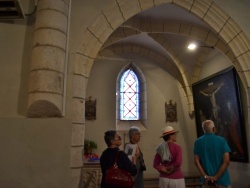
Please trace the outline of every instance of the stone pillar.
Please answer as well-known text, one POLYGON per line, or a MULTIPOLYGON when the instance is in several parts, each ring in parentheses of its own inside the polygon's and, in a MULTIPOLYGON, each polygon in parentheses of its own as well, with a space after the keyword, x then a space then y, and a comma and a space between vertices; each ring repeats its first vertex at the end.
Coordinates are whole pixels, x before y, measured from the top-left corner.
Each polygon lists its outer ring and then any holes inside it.
POLYGON ((83 166, 83 156, 82 154, 84 145, 85 125, 85 101, 86 95, 85 97, 87 83, 89 76, 90 69, 94 60, 81 54, 75 53, 76 54, 71 53, 70 56, 70 62, 74 62, 73 65, 73 84, 72 97, 73 95, 72 104, 73 107, 72 112, 72 131, 71 154, 71 187, 78 187, 78 186, 82 188, 83 184, 83 176, 82 172, 83 166))
POLYGON ((39 0, 37 6, 37 13, 35 26, 34 39, 31 63, 30 77, 27 116, 30 117, 61 117, 62 115, 64 89, 65 69, 67 37, 69 7, 68 0, 39 0))

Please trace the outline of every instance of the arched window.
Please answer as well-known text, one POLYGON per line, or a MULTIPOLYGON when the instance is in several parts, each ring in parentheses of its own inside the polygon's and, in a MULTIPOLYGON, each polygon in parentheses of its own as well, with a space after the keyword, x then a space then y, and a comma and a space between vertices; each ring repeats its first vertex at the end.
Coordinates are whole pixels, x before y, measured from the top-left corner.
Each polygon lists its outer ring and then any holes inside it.
POLYGON ((123 73, 121 78, 120 81, 120 120, 139 120, 140 115, 139 112, 139 100, 140 102, 139 93, 139 84, 137 76, 133 70, 131 69, 129 69, 123 73))
POLYGON ((146 128, 147 120, 147 110, 146 87, 146 82, 143 73, 135 63, 130 63, 122 68, 117 78, 116 89, 116 130, 127 130, 134 125, 140 127, 142 130, 146 128))

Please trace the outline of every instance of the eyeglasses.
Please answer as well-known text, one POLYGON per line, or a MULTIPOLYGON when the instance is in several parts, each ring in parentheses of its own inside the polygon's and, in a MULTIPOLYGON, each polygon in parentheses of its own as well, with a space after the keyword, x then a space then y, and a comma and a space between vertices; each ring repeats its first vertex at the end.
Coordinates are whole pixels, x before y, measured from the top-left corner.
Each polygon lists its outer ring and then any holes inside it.
POLYGON ((119 137, 115 137, 114 140, 122 140, 121 136, 117 136, 119 137))

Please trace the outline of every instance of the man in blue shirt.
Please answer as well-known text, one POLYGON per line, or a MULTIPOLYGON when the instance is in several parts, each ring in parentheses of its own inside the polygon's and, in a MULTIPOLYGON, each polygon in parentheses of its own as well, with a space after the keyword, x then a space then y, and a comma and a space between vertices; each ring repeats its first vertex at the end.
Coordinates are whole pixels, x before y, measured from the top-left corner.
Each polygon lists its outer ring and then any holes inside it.
POLYGON ((204 130, 204 135, 197 139, 194 144, 194 160, 197 167, 200 173, 203 177, 202 180, 205 184, 212 183, 216 183, 218 187, 225 188, 230 187, 230 179, 229 174, 227 168, 230 162, 229 152, 231 151, 225 139, 222 137, 215 135, 215 129, 214 122, 210 120, 205 120, 202 124, 203 132, 204 130))

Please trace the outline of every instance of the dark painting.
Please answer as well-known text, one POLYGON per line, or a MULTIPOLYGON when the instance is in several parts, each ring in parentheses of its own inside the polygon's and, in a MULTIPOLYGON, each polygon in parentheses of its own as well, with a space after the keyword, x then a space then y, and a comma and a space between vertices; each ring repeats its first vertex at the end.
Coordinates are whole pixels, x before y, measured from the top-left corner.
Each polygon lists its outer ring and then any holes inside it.
POLYGON ((195 115, 196 119, 197 135, 199 137, 203 135, 202 124, 203 120, 209 119, 214 121, 217 132, 216 134, 225 138, 227 141, 231 149, 230 158, 231 161, 248 162, 248 155, 246 137, 244 122, 241 103, 240 96, 237 71, 236 73, 235 69, 231 67, 227 69, 198 82, 192 85, 194 100, 195 115))
POLYGON ((86 120, 96 120, 96 99, 94 100, 90 99, 92 98, 91 95, 88 99, 88 100, 85 101, 85 116, 86 120))

